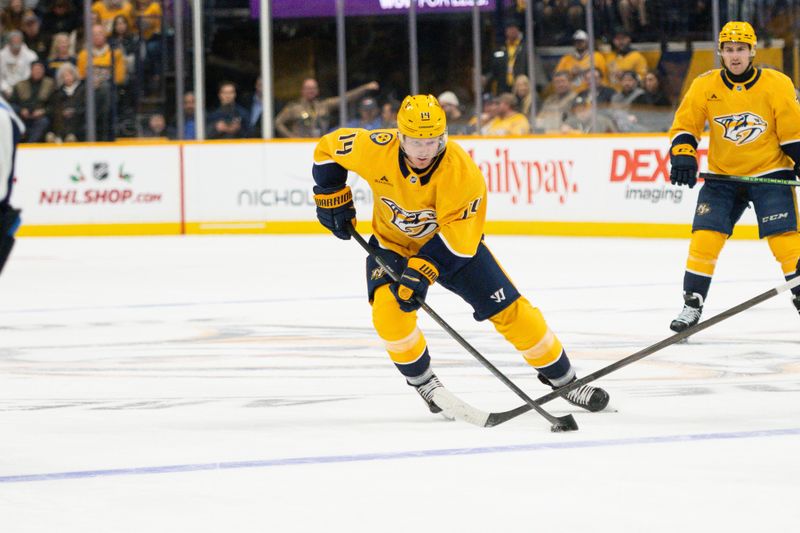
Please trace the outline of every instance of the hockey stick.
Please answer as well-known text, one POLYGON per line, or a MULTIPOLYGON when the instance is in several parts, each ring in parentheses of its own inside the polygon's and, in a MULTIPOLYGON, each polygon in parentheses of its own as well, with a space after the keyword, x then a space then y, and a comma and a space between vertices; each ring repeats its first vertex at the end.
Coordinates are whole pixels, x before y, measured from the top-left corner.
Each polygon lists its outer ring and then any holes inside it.
POLYGON ((769 184, 791 186, 800 186, 800 180, 786 180, 777 178, 773 178, 753 176, 740 176, 719 174, 704 172, 700 172, 699 177, 707 180, 720 181, 749 184, 769 184))
MULTIPOLYGON (((572 431, 578 429, 577 423, 571 414, 560 417, 556 417, 545 410, 526 394, 474 348, 418 296, 414 296, 422 309, 465 349, 502 382, 526 402, 527 411, 533 409, 551 423, 552 432, 572 431)), ((393 281, 398 281, 399 277, 375 250, 365 241, 352 224, 348 224, 348 232, 368 254, 374 258, 380 267, 384 269, 393 281)), ((483 423, 480 419, 474 421, 468 420, 467 421, 488 427, 489 415, 483 423)), ((451 404, 450 408, 456 411, 456 406, 451 404)), ((441 409, 445 409, 444 405, 440 405, 441 409)), ((456 398, 448 393, 449 397, 456 398)), ((476 413, 481 413, 474 409, 476 413)))
MULTIPOLYGON (((536 399, 536 404, 541 405, 566 394, 572 390, 593 381, 642 359, 731 317, 777 295, 800 285, 800 276, 790 281, 747 300, 685 330, 680 332, 607 366, 602 368, 548 394, 536 399)), ((508 421, 530 410, 531 406, 527 404, 505 412, 490 413, 486 426, 491 427, 508 421)))

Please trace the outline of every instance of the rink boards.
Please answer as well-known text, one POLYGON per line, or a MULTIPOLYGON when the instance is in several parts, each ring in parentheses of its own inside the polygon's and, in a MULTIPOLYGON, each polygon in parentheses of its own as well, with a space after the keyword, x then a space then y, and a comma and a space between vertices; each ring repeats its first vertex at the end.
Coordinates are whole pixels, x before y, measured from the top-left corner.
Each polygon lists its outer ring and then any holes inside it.
MULTIPOLYGON (((317 233, 325 230, 316 221, 313 203, 311 169, 314 141, 277 140, 213 142, 47 145, 27 145, 19 149, 13 203, 23 208, 23 224, 19 235, 197 234, 202 233, 317 233)), ((603 135, 472 138, 463 137, 454 139, 467 150, 484 173, 488 191, 487 233, 501 234, 660 237, 687 237, 698 190, 669 185, 668 140, 661 135, 603 135)), ((353 173, 348 180, 353 188, 361 229, 367 231, 372 209, 372 194, 367 184, 353 173)), ((756 238, 755 217, 746 212, 735 236, 742 238, 756 238)), ((705 168, 705 139, 700 148, 701 168, 705 168)))

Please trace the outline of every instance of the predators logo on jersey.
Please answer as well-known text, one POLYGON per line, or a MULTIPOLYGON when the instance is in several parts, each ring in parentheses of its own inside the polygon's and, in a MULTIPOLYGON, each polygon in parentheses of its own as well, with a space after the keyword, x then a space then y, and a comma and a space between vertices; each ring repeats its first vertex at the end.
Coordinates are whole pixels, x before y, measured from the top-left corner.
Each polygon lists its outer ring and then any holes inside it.
POLYGON ((375 143, 382 146, 388 144, 393 139, 393 135, 389 132, 381 131, 382 132, 377 132, 370 134, 370 139, 375 143))
POLYGON ((409 211, 402 208, 395 202, 389 198, 381 197, 381 200, 392 210, 392 218, 391 223, 406 235, 413 238, 419 239, 435 232, 438 227, 438 223, 436 217, 436 211, 432 209, 425 209, 417 211, 409 211))
POLYGON ((728 140, 738 145, 743 145, 755 141, 760 135, 766 131, 768 124, 763 118, 756 114, 749 112, 733 114, 714 118, 714 121, 722 126, 724 130, 723 137, 728 140))

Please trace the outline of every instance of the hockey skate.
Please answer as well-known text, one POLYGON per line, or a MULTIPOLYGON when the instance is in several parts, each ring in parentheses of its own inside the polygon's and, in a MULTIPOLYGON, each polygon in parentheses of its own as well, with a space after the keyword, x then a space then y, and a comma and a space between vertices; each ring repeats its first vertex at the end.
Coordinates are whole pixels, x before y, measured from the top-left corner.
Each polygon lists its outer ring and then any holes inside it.
MULTIPOLYGON (((610 400, 610 396, 604 389, 586 384, 571 391, 562 397, 568 402, 573 405, 587 410, 591 412, 596 412, 601 411, 606 408, 610 400)), ((560 387, 553 386, 547 378, 541 374, 537 375, 541 382, 549 386, 555 390, 560 387)), ((577 378, 576 376, 570 383, 574 382, 577 378)))
POLYGON ((701 315, 704 301, 703 297, 697 293, 684 293, 684 306, 678 317, 671 322, 670 329, 676 332, 681 332, 698 323, 701 315))
POLYGON ((800 294, 796 295, 795 294, 792 300, 793 303, 798 312, 800 313, 800 294))
POLYGON ((443 386, 435 374, 431 374, 431 377, 423 383, 419 385, 414 385, 410 383, 408 384, 413 387, 425 402, 432 413, 441 413, 442 409, 433 402, 434 390, 443 386))

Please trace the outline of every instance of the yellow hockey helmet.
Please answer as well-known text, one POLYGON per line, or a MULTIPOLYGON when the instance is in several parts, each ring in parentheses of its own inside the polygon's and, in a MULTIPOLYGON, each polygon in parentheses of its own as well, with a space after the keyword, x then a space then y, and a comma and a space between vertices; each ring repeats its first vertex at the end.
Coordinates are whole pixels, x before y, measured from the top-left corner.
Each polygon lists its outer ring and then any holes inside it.
POLYGON ((397 114, 397 122, 400 133, 411 138, 432 138, 441 136, 446 133, 446 116, 444 111, 436 98, 430 95, 410 95, 403 100, 397 114))
POLYGON ((738 42, 750 45, 752 51, 755 51, 757 40, 756 34, 750 23, 739 21, 730 21, 724 25, 719 34, 718 42, 720 49, 723 43, 728 42, 738 42))

